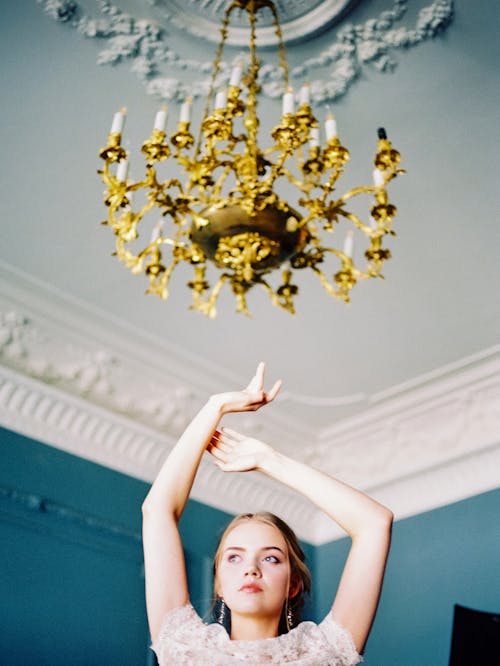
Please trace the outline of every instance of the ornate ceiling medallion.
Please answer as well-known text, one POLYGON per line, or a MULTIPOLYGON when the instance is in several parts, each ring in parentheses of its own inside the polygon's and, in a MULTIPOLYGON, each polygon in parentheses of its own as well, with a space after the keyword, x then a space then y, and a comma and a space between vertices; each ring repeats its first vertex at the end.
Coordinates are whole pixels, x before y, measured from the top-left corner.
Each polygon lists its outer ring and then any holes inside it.
MULTIPOLYGON (((294 43, 304 40, 329 27, 342 18, 360 1, 358 0, 278 0, 275 4, 279 14, 284 43, 294 43)), ((166 10, 171 21, 180 28, 213 42, 218 42, 220 25, 228 0, 152 0, 155 6, 166 10)), ((259 17, 258 37, 260 46, 278 46, 278 39, 273 24, 273 14, 264 8, 259 17)), ((247 46, 249 39, 249 30, 244 11, 240 10, 229 30, 227 44, 235 46, 247 46)))

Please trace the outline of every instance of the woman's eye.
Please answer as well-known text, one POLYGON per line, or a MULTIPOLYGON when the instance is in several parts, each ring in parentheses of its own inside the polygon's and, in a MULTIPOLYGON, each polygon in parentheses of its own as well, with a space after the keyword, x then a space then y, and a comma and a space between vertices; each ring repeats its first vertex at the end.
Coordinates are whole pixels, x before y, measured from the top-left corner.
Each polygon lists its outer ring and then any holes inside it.
POLYGON ((238 561, 239 557, 239 555, 235 554, 229 554, 227 560, 229 562, 234 562, 238 561))
POLYGON ((275 563, 279 563, 280 561, 276 556, 270 555, 268 556, 266 556, 265 561, 268 562, 275 563))

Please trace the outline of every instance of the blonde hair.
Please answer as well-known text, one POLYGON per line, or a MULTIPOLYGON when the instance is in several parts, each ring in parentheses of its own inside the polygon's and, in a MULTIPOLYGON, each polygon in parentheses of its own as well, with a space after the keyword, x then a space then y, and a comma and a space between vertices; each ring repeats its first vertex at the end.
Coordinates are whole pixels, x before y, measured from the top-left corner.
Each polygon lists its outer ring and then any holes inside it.
POLYGON ((285 633, 291 628, 287 622, 287 611, 291 611, 293 619, 292 625, 296 626, 300 621, 300 613, 304 604, 306 595, 310 593, 311 585, 311 574, 305 562, 305 555, 297 537, 292 529, 279 517, 269 512, 245 513, 235 517, 228 525, 222 535, 214 557, 213 565, 214 587, 214 597, 212 605, 212 614, 218 601, 216 590, 218 569, 222 556, 224 542, 229 533, 239 525, 246 522, 259 522, 270 525, 278 529, 283 537, 287 546, 288 558, 290 566, 290 582, 292 588, 297 587, 298 591, 285 602, 280 620, 279 629, 280 634, 285 633))

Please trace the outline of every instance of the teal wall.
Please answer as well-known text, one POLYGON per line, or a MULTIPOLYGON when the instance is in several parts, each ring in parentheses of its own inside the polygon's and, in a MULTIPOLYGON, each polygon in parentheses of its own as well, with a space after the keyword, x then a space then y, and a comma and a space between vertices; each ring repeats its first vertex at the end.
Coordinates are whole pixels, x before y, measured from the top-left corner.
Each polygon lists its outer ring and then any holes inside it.
MULTIPOLYGON (((4 666, 38 665, 125 666, 151 663, 144 599, 143 560, 141 538, 141 503, 148 490, 148 484, 0 428, 0 548, 2 565, 0 571, 0 663, 4 666)), ((186 556, 193 602, 202 613, 210 602, 211 589, 210 565, 217 535, 229 519, 228 515, 195 502, 189 502, 181 526, 187 549, 186 556)))
MULTIPOLYGON (((38 665, 126 666, 152 663, 144 603, 140 506, 148 488, 148 484, 0 428, 0 536, 2 564, 0 571, 0 663, 5 666, 38 665)), ((446 666, 448 662, 454 603, 495 612, 500 609, 500 585, 497 578, 500 549, 499 509, 500 489, 396 523, 379 612, 365 654, 366 663, 375 666, 446 666)), ((193 604, 204 614, 211 600, 211 559, 219 537, 230 515, 190 500, 181 523, 193 604)), ((315 580, 314 596, 304 615, 319 620, 329 609, 349 546, 347 538, 315 548, 303 543, 315 580)))
MULTIPOLYGON (((375 666, 447 666, 450 650, 454 603, 482 610, 496 612, 500 611, 500 579, 499 574, 500 552, 500 490, 495 490, 445 507, 396 522, 394 526, 392 545, 380 607, 365 654, 366 663, 375 666)), ((335 587, 348 549, 348 539, 343 539, 323 546, 317 549, 315 574, 318 585, 316 595, 319 615, 326 613, 331 602, 331 589, 335 587), (331 588, 324 585, 325 580, 331 581, 331 588)))

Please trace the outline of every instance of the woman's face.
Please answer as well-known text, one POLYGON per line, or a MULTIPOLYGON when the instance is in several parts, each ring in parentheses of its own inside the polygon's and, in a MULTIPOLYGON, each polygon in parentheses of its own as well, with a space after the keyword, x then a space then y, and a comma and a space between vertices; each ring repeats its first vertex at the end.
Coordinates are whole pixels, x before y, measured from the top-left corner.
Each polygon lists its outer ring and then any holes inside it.
POLYGON ((289 594, 290 578, 290 566, 286 542, 280 531, 270 524, 252 520, 238 524, 226 537, 222 546, 216 581, 217 592, 224 600, 233 614, 263 618, 279 618, 284 604, 289 594))

